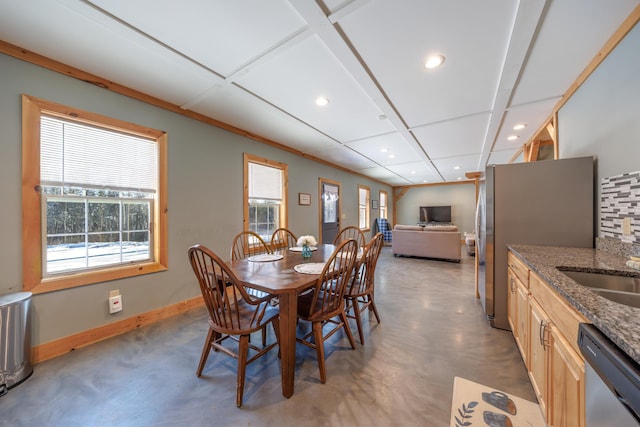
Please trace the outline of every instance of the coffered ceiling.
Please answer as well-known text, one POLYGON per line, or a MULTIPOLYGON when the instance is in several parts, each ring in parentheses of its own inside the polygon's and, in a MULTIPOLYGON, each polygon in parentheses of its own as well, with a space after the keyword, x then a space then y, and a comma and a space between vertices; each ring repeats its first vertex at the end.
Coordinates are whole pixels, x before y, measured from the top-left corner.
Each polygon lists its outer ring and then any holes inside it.
POLYGON ((220 121, 392 185, 401 185, 453 181, 464 177, 465 172, 481 170, 489 163, 507 163, 549 116, 555 104, 639 2, 635 0, 317 0, 0 0, 0 39, 173 104, 220 121), (444 55, 444 64, 428 71, 423 63, 430 54, 444 55), (322 108, 314 102, 322 95, 330 101, 322 108), (512 130, 516 123, 528 125, 521 131, 512 130), (507 141, 508 135, 518 135, 517 141, 507 141))

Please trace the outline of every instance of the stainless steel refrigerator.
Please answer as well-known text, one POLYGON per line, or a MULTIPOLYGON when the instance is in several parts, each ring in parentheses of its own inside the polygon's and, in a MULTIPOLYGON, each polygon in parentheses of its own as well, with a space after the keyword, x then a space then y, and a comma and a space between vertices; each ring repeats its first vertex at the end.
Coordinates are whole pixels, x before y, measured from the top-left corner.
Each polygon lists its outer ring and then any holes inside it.
POLYGON ((503 329, 509 329, 507 317, 507 244, 520 244, 572 247, 594 247, 594 159, 590 157, 498 165, 489 165, 486 169, 485 178, 480 187, 476 217, 476 225, 478 268, 478 287, 483 308, 492 326, 503 329))

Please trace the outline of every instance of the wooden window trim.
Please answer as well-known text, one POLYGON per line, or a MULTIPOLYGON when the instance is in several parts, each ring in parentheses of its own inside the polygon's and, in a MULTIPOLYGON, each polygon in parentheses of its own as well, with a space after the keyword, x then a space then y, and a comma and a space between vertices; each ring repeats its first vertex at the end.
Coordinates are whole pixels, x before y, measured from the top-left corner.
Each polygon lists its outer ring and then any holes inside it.
POLYGON ((167 152, 168 138, 167 133, 116 119, 77 109, 22 94, 22 240, 23 270, 23 289, 35 294, 48 292, 168 270, 168 209, 167 200, 168 178, 167 172, 168 168, 167 152), (81 122, 98 124, 102 127, 116 130, 120 129, 139 136, 155 139, 158 144, 158 165, 159 181, 158 196, 154 201, 154 215, 152 229, 154 233, 153 246, 154 261, 128 264, 43 278, 42 263, 42 233, 40 179, 40 117, 44 113, 81 122))
POLYGON ((370 207, 371 193, 370 187, 363 185, 358 184, 358 224, 359 222, 360 196, 360 190, 366 190, 367 194, 367 199, 365 203, 366 211, 365 218, 366 226, 359 229, 364 232, 370 231, 371 205, 370 207))
POLYGON ((280 213, 281 217, 280 223, 280 227, 288 228, 288 165, 285 163, 275 161, 262 157, 253 155, 248 153, 243 153, 243 231, 249 231, 249 190, 248 186, 249 168, 249 163, 256 163, 280 169, 283 171, 283 206, 280 213))

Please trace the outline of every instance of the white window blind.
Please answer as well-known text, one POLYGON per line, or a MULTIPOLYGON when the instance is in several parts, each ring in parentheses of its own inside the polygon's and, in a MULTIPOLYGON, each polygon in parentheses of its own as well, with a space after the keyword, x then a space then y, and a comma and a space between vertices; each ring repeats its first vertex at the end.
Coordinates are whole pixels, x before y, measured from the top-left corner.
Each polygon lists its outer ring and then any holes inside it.
POLYGON ((41 116, 41 182, 45 185, 75 186, 84 188, 113 189, 124 191, 155 192, 157 188, 158 166, 157 142, 140 137, 47 116, 41 116))
POLYGON ((249 199, 282 200, 283 174, 281 169, 254 163, 249 163, 249 199))

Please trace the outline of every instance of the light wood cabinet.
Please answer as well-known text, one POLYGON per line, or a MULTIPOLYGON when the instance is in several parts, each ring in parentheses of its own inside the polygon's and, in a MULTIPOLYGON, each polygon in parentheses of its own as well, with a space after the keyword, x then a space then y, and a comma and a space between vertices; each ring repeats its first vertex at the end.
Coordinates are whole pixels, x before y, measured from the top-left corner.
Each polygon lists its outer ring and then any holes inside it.
POLYGON ((517 311, 518 335, 516 341, 526 366, 528 365, 529 351, 529 306, 529 289, 520 281, 517 288, 517 298, 516 302, 517 311))
POLYGON ((526 365, 528 358, 528 337, 529 333, 528 320, 529 291, 527 286, 516 276, 514 272, 509 269, 508 276, 509 283, 508 306, 508 317, 514 338, 526 365))
POLYGON ((587 320, 564 300, 556 291, 532 271, 522 272, 524 264, 512 262, 513 254, 509 253, 509 267, 508 271, 509 289, 509 314, 514 332, 514 337, 527 367, 530 379, 542 411, 549 426, 560 427, 585 427, 584 362, 577 346, 578 324, 587 320), (526 277, 526 284, 519 278, 526 277))
POLYGON ((584 393, 585 387, 584 383, 585 373, 584 361, 581 357, 552 324, 551 329, 552 346, 551 351, 550 375, 551 381, 550 386, 549 425, 557 427, 585 427, 584 393))
POLYGON ((548 328, 550 322, 545 312, 535 300, 531 299, 529 303, 529 365, 528 363, 529 376, 534 390, 537 396, 542 412, 548 420, 547 410, 548 398, 549 360, 549 351, 548 353, 549 339, 548 328))

